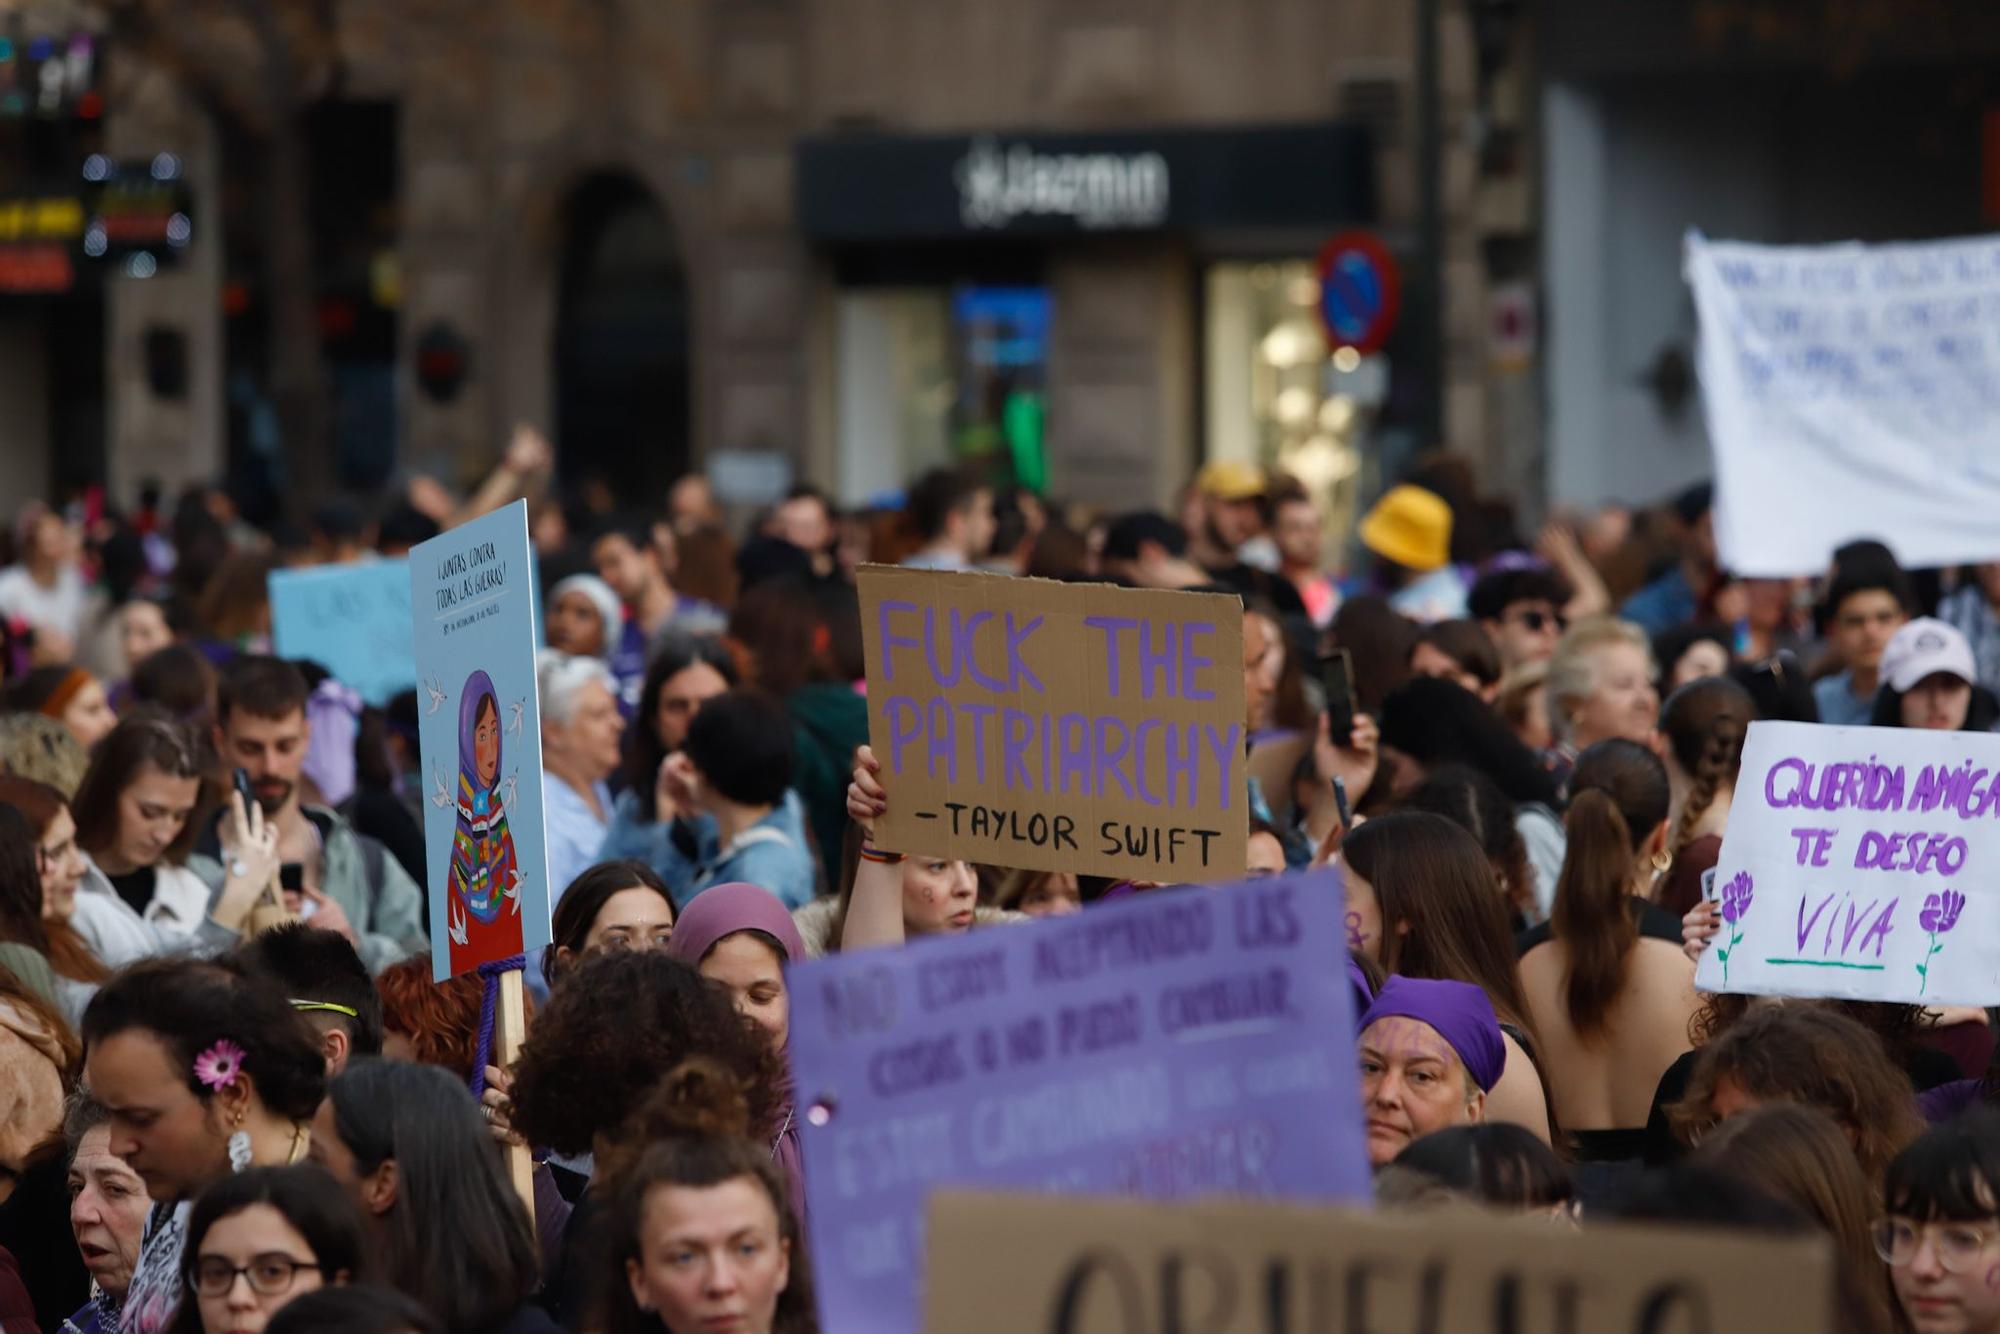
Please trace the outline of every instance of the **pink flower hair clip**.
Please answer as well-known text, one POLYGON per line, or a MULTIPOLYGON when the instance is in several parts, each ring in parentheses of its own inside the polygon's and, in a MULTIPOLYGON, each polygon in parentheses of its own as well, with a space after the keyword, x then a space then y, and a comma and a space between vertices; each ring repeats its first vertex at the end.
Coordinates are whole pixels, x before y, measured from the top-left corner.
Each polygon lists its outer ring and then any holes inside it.
POLYGON ((194 1073, 197 1080, 211 1090, 221 1090, 234 1082, 242 1069, 246 1054, 243 1048, 226 1038, 218 1040, 194 1059, 194 1073))

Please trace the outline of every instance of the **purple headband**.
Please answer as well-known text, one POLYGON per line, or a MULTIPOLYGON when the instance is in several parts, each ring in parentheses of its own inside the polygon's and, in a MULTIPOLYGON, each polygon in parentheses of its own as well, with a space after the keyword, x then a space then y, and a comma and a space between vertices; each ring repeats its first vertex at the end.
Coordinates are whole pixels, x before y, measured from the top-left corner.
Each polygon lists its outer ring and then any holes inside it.
POLYGON ((776 940, 787 956, 786 964, 806 958, 804 942, 783 903, 767 890, 755 884, 736 882, 713 886, 698 893, 677 918, 666 953, 692 966, 697 965, 718 942, 730 935, 747 930, 758 931, 776 940))
POLYGON ((1383 1018, 1404 1017, 1429 1025, 1455 1050, 1481 1091, 1490 1091, 1501 1077, 1507 1057, 1503 1037, 1489 998, 1481 987, 1458 981, 1391 976, 1360 1021, 1359 1033, 1383 1018))

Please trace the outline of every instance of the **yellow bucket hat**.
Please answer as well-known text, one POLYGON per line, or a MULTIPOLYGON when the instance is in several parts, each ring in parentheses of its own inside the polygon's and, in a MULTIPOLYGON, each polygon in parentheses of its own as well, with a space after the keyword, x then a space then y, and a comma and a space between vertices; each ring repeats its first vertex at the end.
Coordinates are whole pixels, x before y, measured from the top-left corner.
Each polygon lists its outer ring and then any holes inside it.
POLYGON ((1423 488, 1407 484, 1394 487, 1377 501, 1358 526, 1361 540, 1370 551, 1405 568, 1420 573, 1434 571, 1448 564, 1453 516, 1447 501, 1423 488))

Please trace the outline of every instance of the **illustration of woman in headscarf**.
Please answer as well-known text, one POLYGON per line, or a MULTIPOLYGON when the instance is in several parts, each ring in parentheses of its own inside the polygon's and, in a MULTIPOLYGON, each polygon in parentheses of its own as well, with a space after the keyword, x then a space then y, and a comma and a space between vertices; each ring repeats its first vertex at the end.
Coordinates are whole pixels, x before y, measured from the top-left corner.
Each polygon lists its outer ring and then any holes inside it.
POLYGON ((473 671, 461 694, 459 717, 459 777, 456 800, 457 813, 448 878, 447 922, 452 975, 470 971, 481 963, 521 953, 523 941, 516 856, 501 795, 501 729, 494 686, 485 671, 473 671))

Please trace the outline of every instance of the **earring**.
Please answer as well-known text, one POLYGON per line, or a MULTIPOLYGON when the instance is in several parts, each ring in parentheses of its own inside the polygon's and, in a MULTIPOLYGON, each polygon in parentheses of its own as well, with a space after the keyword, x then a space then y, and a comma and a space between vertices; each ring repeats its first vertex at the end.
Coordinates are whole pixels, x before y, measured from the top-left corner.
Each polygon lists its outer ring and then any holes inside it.
POLYGON ((232 1173, 240 1173, 251 1166, 252 1152, 250 1137, 246 1131, 242 1129, 243 1113, 239 1108, 232 1122, 234 1129, 227 1142, 227 1150, 232 1173))
POLYGON ((1673 862, 1672 856, 1664 848, 1652 855, 1651 864, 1656 873, 1664 874, 1669 870, 1673 862))

